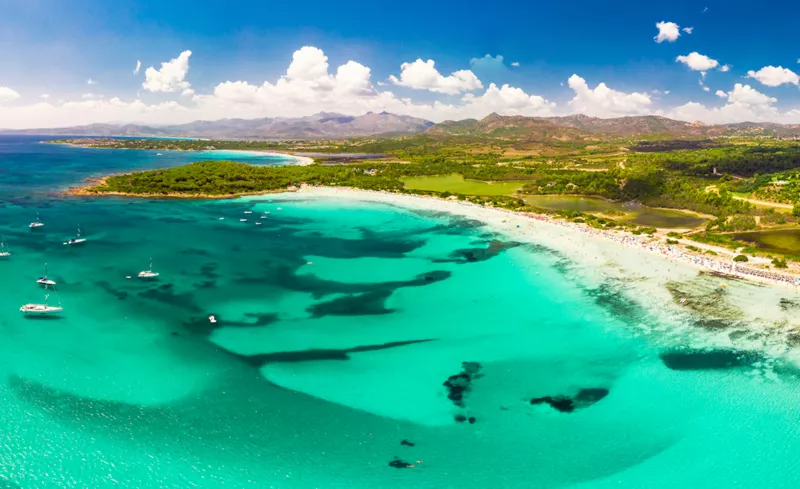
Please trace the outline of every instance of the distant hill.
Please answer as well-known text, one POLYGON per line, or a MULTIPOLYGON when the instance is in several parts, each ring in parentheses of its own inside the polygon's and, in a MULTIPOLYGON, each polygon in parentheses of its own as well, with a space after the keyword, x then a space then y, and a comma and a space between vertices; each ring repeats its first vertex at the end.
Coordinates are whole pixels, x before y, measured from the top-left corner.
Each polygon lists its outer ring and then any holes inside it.
POLYGON ((44 128, 20 130, 0 130, 0 134, 72 136, 137 136, 170 137, 192 137, 214 139, 305 139, 342 138, 378 135, 399 135, 420 133, 431 127, 433 123, 422 119, 384 112, 380 113, 370 113, 356 117, 332 113, 319 113, 311 116, 296 118, 226 119, 214 121, 197 121, 185 124, 166 126, 151 126, 131 124, 96 124, 58 128, 44 128))
POLYGON ((800 136, 800 125, 784 125, 772 123, 745 123, 722 125, 708 125, 698 122, 690 123, 657 116, 635 116, 605 119, 586 116, 581 114, 557 117, 500 116, 494 113, 481 120, 470 119, 459 121, 447 121, 434 125, 425 132, 431 135, 469 135, 544 141, 590 140, 605 136, 620 137, 632 137, 650 135, 658 135, 675 138, 703 138, 730 135, 752 136, 765 135, 775 135, 781 137, 800 136))
POLYGON ((635 116, 603 119, 579 114, 566 116, 547 117, 504 116, 491 114, 481 120, 471 119, 444 122, 437 124, 417 118, 383 112, 352 116, 323 112, 310 116, 294 118, 225 119, 213 121, 197 121, 181 125, 157 126, 130 124, 96 124, 58 128, 44 128, 21 130, 0 130, 0 134, 14 134, 72 136, 190 137, 210 139, 337 139, 364 136, 398 136, 423 133, 436 137, 465 135, 547 142, 591 141, 609 137, 632 137, 659 136, 663 138, 692 139, 726 136, 774 136, 788 138, 800 138, 800 125, 784 125, 773 123, 742 123, 722 125, 708 125, 698 122, 691 123, 658 116, 635 116))

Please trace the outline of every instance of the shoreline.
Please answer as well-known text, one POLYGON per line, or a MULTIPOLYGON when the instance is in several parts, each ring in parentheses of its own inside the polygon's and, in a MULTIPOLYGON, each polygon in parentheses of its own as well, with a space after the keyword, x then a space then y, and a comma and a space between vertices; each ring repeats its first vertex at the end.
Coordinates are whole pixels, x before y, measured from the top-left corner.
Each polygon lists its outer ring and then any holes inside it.
POLYGON ((299 188, 287 188, 278 190, 219 195, 197 194, 134 194, 122 192, 92 192, 93 188, 103 185, 108 178, 115 175, 107 175, 103 177, 85 179, 86 184, 70 187, 65 191, 65 195, 83 197, 98 197, 107 196, 150 199, 223 200, 262 195, 291 194, 309 194, 313 196, 348 198, 386 203, 402 207, 445 212, 479 220, 527 242, 532 242, 525 234, 519 235, 513 230, 532 223, 548 225, 550 231, 560 228, 575 237, 578 233, 608 242, 621 249, 634 249, 645 253, 658 255, 672 262, 676 262, 713 273, 758 284, 779 285, 796 288, 800 286, 800 274, 787 271, 778 272, 740 265, 732 260, 736 253, 717 246, 682 240, 677 244, 668 245, 663 241, 664 236, 648 237, 644 235, 634 235, 625 231, 596 229, 584 224, 570 222, 549 215, 514 211, 432 196, 408 194, 343 187, 319 187, 303 185, 299 188), (713 257, 686 249, 689 245, 704 251, 712 251, 717 254, 713 257), (511 229, 503 225, 507 219, 513 219, 517 228, 511 229), (720 254, 728 257, 724 261, 720 254))
MULTIPOLYGON (((548 240, 562 246, 570 239, 581 235, 613 245, 621 250, 635 250, 647 255, 657 255, 671 262, 734 279, 740 279, 757 284, 797 288, 800 284, 800 275, 786 272, 777 272, 739 265, 731 260, 734 254, 726 261, 717 256, 713 257, 703 254, 696 254, 685 248, 686 244, 666 245, 661 237, 650 238, 644 235, 635 235, 622 231, 594 229, 585 224, 573 223, 547 215, 512 211, 500 208, 488 207, 456 200, 447 200, 434 197, 340 187, 314 187, 304 186, 292 193, 323 197, 341 197, 392 204, 401 207, 446 212, 481 221, 517 240, 538 243, 548 240), (548 231, 562 230, 568 232, 559 239, 546 240, 539 234, 536 239, 530 239, 532 233, 525 231, 533 225, 546 227, 548 231)), ((717 250, 713 246, 705 248, 702 244, 691 242, 692 246, 704 249, 717 250)))
POLYGON ((121 148, 97 146, 89 146, 80 144, 64 142, 56 142, 40 141, 40 144, 55 144, 67 146, 75 148, 90 149, 112 150, 153 151, 164 151, 184 153, 224 152, 266 156, 287 157, 291 158, 297 161, 296 166, 306 166, 314 164, 314 159, 306 156, 298 156, 293 154, 271 150, 227 150, 223 149, 193 150, 171 149, 153 149, 121 148))

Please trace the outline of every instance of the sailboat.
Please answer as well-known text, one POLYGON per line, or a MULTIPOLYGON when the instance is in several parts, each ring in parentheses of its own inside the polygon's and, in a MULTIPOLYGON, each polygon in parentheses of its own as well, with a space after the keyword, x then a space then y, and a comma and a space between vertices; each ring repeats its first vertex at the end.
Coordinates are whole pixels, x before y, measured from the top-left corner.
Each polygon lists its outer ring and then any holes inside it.
POLYGON ((48 304, 49 294, 46 293, 44 297, 45 299, 43 304, 26 304, 20 307, 20 311, 27 315, 50 315, 57 314, 63 311, 63 309, 60 304, 60 301, 58 306, 52 306, 48 304))
POLYGON ((44 287, 51 286, 55 286, 56 282, 52 280, 49 279, 47 275, 48 275, 47 264, 45 264, 45 275, 36 280, 37 285, 38 284, 46 286, 44 287))
POLYGON ((150 266, 149 270, 139 272, 138 277, 138 278, 149 279, 153 279, 158 277, 160 273, 152 271, 153 266, 152 265, 152 257, 151 259, 150 266))
POLYGON ((62 244, 66 245, 77 245, 86 242, 86 238, 81 238, 81 232, 80 227, 79 225, 77 232, 76 238, 72 238, 62 244))
POLYGON ((29 224, 29 228, 34 229, 41 228, 45 225, 41 221, 39 215, 39 213, 37 213, 37 220, 29 224))
POLYGON ((5 243, 4 239, 5 241, 4 235, 1 242, 0 240, 0 258, 5 258, 10 256, 11 254, 10 252, 6 250, 5 243))

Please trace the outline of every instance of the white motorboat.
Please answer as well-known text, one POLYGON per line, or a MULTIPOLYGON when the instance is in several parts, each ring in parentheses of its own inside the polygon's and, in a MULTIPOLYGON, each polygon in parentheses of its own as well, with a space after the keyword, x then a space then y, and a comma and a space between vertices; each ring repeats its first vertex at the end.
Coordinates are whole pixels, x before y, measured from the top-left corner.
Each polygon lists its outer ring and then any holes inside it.
POLYGON ((241 217, 240 222, 246 222, 249 221, 245 218, 242 218, 241 217))
POLYGON ((55 286, 56 282, 48 278, 48 273, 47 264, 45 264, 45 275, 36 280, 36 283, 45 286, 45 287, 50 286, 55 286))
POLYGON ((157 156, 162 156, 162 154, 161 153, 157 153, 156 157, 157 156))
POLYGON ((86 242, 87 241, 85 238, 81 238, 81 232, 80 227, 78 227, 77 234, 75 238, 72 238, 62 244, 67 245, 78 245, 86 242))
POLYGON ((34 229, 40 228, 44 226, 44 222, 43 224, 40 219, 38 212, 37 215, 37 220, 29 224, 29 228, 34 229))
POLYGON ((142 271, 137 274, 138 278, 147 279, 153 279, 157 278, 160 274, 158 272, 154 272, 152 269, 152 260, 151 258, 150 269, 148 270, 142 271))
POLYGON ((244 214, 252 214, 252 211, 244 211, 244 214))

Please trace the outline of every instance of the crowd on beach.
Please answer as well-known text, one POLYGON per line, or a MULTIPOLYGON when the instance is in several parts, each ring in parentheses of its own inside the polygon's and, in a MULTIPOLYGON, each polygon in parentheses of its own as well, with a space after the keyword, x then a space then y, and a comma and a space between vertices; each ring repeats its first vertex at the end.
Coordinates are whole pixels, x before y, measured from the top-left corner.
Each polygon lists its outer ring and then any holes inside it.
MULTIPOLYGON (((500 208, 493 208, 497 211, 524 217, 538 221, 567 228, 574 231, 601 237, 612 240, 624 246, 632 247, 659 254, 668 258, 681 261, 708 270, 741 278, 753 279, 797 287, 800 286, 800 278, 786 274, 743 266, 739 264, 690 253, 682 247, 661 243, 650 237, 633 235, 617 231, 596 229, 583 224, 575 223, 540 214, 517 212, 500 208)), ((488 208, 479 204, 454 200, 461 205, 480 208, 488 208)), ((367 191, 358 189, 359 191, 394 196, 398 195, 389 192, 377 191, 367 191)), ((420 198, 442 201, 438 197, 428 196, 416 196, 420 198)))

